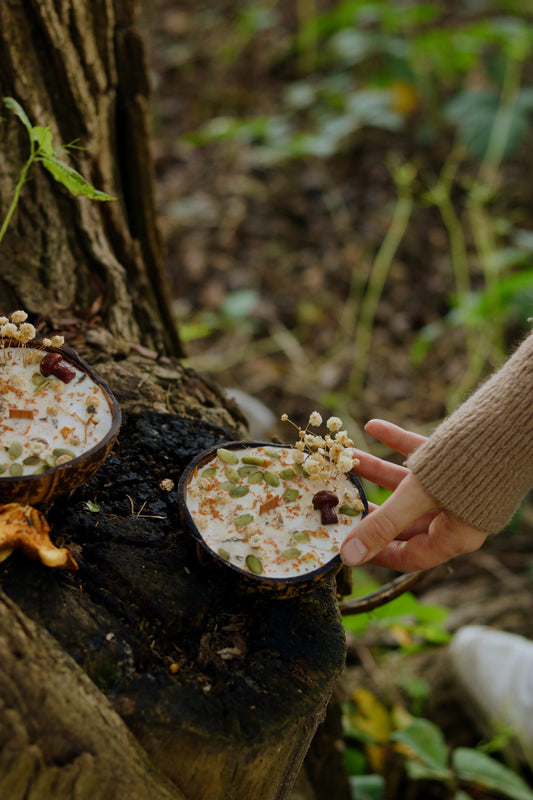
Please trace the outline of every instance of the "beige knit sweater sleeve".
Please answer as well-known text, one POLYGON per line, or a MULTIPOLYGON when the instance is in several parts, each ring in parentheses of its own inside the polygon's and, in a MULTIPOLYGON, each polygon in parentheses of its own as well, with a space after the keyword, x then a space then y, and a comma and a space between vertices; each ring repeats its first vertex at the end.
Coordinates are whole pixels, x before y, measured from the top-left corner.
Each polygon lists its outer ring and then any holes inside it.
POLYGON ((426 489, 446 508, 477 528, 493 533, 502 529, 510 519, 520 501, 533 485, 533 332, 525 340, 509 360, 462 405, 435 430, 428 440, 409 457, 406 464, 417 476, 426 489))

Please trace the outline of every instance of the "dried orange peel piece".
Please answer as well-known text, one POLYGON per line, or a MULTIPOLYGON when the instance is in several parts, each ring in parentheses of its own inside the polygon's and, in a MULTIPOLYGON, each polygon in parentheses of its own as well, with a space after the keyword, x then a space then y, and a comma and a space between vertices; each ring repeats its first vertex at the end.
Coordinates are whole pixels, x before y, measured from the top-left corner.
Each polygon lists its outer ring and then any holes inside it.
POLYGON ((68 548, 57 548, 51 541, 49 535, 50 528, 44 514, 27 504, 11 503, 0 506, 0 561, 5 560, 15 550, 19 550, 32 559, 39 560, 46 566, 54 568, 78 570, 78 566, 68 548))

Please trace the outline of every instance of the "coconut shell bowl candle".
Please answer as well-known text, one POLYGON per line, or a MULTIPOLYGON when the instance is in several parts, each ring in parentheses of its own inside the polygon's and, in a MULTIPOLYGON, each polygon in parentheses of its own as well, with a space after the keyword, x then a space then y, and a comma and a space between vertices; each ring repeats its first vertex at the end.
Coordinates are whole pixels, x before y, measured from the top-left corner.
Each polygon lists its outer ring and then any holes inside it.
POLYGON ((285 597, 314 588, 319 583, 335 575, 341 568, 340 545, 349 531, 369 510, 363 488, 354 470, 353 445, 337 416, 327 420, 328 433, 324 436, 310 433, 309 427, 323 424, 320 415, 314 411, 305 430, 298 428, 298 439, 293 446, 258 442, 230 442, 206 451, 194 459, 183 474, 178 489, 184 521, 201 562, 232 575, 237 586, 246 590, 257 590, 285 597))
POLYGON ((62 336, 40 340, 35 339, 35 330, 24 311, 16 311, 8 318, 0 316, 0 504, 14 503, 39 504, 63 493, 71 492, 94 473, 107 457, 118 434, 121 418, 119 406, 109 389, 90 366, 64 345, 62 336))

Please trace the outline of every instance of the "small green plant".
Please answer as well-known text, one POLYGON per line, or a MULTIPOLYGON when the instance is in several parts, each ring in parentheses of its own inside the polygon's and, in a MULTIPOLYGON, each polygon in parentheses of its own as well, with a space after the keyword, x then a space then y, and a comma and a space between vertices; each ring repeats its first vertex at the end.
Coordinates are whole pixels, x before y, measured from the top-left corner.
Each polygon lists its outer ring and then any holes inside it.
MULTIPOLYGON (((451 636, 446 629, 446 622, 449 612, 445 606, 422 603, 411 592, 406 592, 388 603, 369 612, 342 617, 345 630, 360 637, 371 626, 391 630, 404 652, 414 652, 430 645, 439 645, 447 642, 451 636)), ((379 587, 379 583, 362 568, 354 568, 353 573, 353 582, 355 587, 354 598, 375 590, 379 587)))
MULTIPOLYGON (((467 800, 478 796, 481 788, 515 800, 533 800, 533 792, 517 772, 486 752, 491 743, 477 746, 449 748, 439 727, 424 717, 413 717, 404 709, 397 706, 390 711, 368 690, 358 689, 344 707, 344 728, 347 741, 346 762, 355 796, 367 785, 373 787, 373 800, 385 800, 387 788, 385 765, 390 763, 390 754, 394 753, 395 761, 411 781, 432 781, 448 789, 450 800, 467 800)), ((508 735, 495 739, 495 747, 505 747, 508 743, 508 735)))
MULTIPOLYGON (((93 200, 104 201, 116 200, 116 198, 97 189, 88 182, 79 172, 59 159, 53 145, 51 127, 36 126, 32 125, 22 106, 12 97, 4 97, 4 104, 22 123, 27 130, 30 142, 30 154, 22 169, 15 189, 13 198, 0 227, 0 244, 3 239, 19 200, 21 191, 27 179, 28 172, 33 163, 38 162, 60 183, 68 189, 72 195, 77 196, 81 195, 93 200)), ((63 145, 62 150, 72 149, 75 145, 63 145)))

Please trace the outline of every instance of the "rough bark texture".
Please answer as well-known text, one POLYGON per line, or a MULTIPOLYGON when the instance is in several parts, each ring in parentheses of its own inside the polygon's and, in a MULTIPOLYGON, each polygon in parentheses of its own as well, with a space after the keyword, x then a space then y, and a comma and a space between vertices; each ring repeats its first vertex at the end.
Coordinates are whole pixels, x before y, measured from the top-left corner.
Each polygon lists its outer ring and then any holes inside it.
MULTIPOLYGON (((81 149, 74 151, 73 164, 94 185, 118 198, 116 202, 102 203, 73 198, 36 163, 22 193, 19 209, 3 243, 0 296, 9 308, 22 307, 58 326, 73 315, 94 322, 97 315, 115 337, 179 355, 179 343, 170 312, 164 276, 161 242, 155 222, 152 169, 149 141, 148 90, 142 41, 134 23, 137 15, 134 0, 97 0, 89 4, 81 0, 30 0, 24 3, 2 0, 0 7, 0 96, 12 96, 21 103, 33 124, 50 125, 56 145, 78 141, 81 149)), ((7 115, 0 126, 0 207, 7 208, 30 146, 27 133, 15 116, 7 115)))
MULTIPOLYGON (((197 452, 227 439, 226 431, 196 420, 148 412, 126 416, 115 452, 95 476, 66 499, 58 498, 46 510, 55 540, 73 549, 81 569, 75 573, 56 572, 14 555, 0 566, 0 581, 5 593, 32 619, 48 630, 103 692, 156 765, 192 800, 273 800, 287 796, 344 662, 344 641, 333 580, 305 596, 287 600, 242 593, 223 571, 199 566, 186 532, 182 529, 176 491, 166 491, 162 480, 177 482, 184 467, 197 452)), ((61 762, 70 724, 77 731, 78 710, 71 721, 59 686, 45 674, 49 707, 62 717, 62 732, 47 740, 48 710, 37 706, 39 694, 28 697, 21 713, 30 733, 37 724, 54 763, 61 762)), ((6 703, 15 708, 19 701, 12 682, 3 680, 6 703)), ((14 669, 9 660, 1 660, 0 672, 14 669)), ((96 759, 101 749, 82 743, 96 759)), ((8 734, 4 722, 0 722, 0 736, 8 734)), ((108 797, 130 797, 121 791, 108 797)))
POLYGON ((95 685, 47 632, 24 615, 18 606, 0 592, 0 661, 2 665, 2 678, 0 684, 0 796, 10 800, 67 800, 71 798, 90 798, 94 800, 107 800, 120 797, 138 800, 149 797, 155 800, 181 800, 185 797, 174 785, 155 770, 135 739, 95 685))
MULTIPOLYGON (((344 642, 333 582, 301 599, 274 602, 236 592, 221 575, 199 567, 188 547, 188 537, 181 524, 176 494, 161 485, 162 478, 177 482, 186 463, 201 450, 225 439, 247 438, 243 417, 218 387, 179 364, 180 344, 171 319, 153 203, 146 71, 134 0, 0 0, 0 95, 18 99, 33 123, 51 126, 55 143, 81 140, 74 165, 99 188, 118 197, 113 204, 73 198, 37 164, 23 189, 20 205, 2 245, 0 268, 0 315, 24 307, 42 332, 61 332, 107 382, 121 404, 125 421, 115 450, 98 473, 72 495, 61 496, 45 508, 56 543, 72 547, 81 568, 75 573, 54 572, 14 555, 0 565, 0 796, 23 800, 119 800, 171 798, 194 800, 279 800, 286 797, 344 662, 344 642)), ((29 150, 28 135, 17 119, 6 113, 0 123, 0 207, 6 209, 29 150)))

